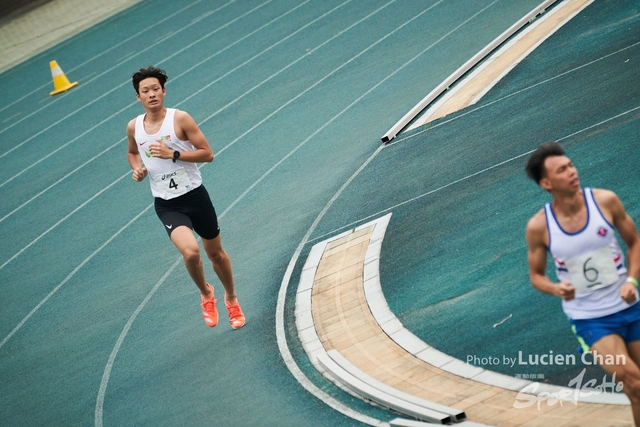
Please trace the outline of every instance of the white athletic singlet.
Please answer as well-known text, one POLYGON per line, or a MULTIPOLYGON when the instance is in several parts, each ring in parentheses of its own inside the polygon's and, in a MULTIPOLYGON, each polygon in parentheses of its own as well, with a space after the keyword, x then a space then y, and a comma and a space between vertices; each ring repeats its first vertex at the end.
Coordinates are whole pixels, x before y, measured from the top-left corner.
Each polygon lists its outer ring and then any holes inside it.
POLYGON ((615 229, 602 215, 590 188, 584 188, 583 192, 587 211, 587 223, 583 229, 574 233, 566 233, 557 222, 551 204, 546 204, 544 208, 549 236, 549 251, 554 261, 558 279, 569 281, 576 289, 575 299, 562 302, 563 310, 567 316, 573 319, 585 319, 596 318, 612 314, 627 308, 634 303, 628 304, 621 298, 619 292, 627 277, 624 254, 614 233, 615 229))
POLYGON ((188 192, 202 184, 202 179, 197 164, 178 160, 174 163, 172 159, 163 159, 156 157, 152 157, 148 149, 149 145, 162 141, 170 148, 181 151, 191 151, 197 149, 188 141, 183 141, 177 138, 174 126, 174 118, 176 109, 167 108, 164 120, 158 132, 152 135, 147 134, 144 127, 144 114, 137 117, 135 125, 135 138, 143 163, 149 174, 151 189, 153 196, 167 200, 172 199, 188 192))

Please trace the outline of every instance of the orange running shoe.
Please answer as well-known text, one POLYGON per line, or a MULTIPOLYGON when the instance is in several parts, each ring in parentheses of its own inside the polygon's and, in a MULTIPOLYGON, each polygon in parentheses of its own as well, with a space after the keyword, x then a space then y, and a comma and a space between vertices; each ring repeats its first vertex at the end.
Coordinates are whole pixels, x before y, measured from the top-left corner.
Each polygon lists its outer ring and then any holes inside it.
POLYGON ((230 324, 233 329, 238 329, 245 325, 245 317, 239 304, 236 298, 236 302, 232 304, 227 301, 225 296, 224 300, 226 308, 229 313, 229 320, 230 324))
POLYGON ((207 285, 211 288, 212 294, 212 298, 205 300, 203 296, 201 295, 202 316, 206 324, 210 327, 214 327, 217 325, 219 316, 215 305, 217 301, 213 295, 214 290, 212 285, 207 283, 207 285))

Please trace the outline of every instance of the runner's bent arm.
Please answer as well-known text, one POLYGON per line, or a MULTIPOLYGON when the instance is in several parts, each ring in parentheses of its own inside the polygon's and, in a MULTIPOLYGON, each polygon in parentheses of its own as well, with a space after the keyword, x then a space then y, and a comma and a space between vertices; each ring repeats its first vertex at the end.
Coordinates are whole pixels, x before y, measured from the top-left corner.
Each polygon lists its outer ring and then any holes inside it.
POLYGON ((135 119, 128 123, 126 132, 128 143, 128 150, 127 155, 129 163, 133 171, 132 178, 138 182, 143 181, 147 174, 147 169, 143 166, 140 155, 134 135, 135 135, 135 119))
POLYGON ((572 287, 569 282, 564 281, 557 284, 552 281, 546 274, 547 252, 547 245, 545 241, 546 223, 542 210, 528 222, 526 230, 526 238, 528 245, 528 259, 530 280, 534 288, 543 293, 560 297, 566 300, 574 299, 576 289, 572 287))
MULTIPOLYGON (((621 237, 627 246, 628 276, 637 280, 640 273, 640 237, 633 219, 629 216, 620 200, 616 194, 607 190, 594 190, 594 196, 596 196, 598 203, 611 215, 613 224, 618 231, 621 237)), ((621 289, 621 297, 625 299, 628 303, 635 301, 636 288, 632 283, 626 282, 621 289)))
POLYGON ((613 223, 627 247, 628 275, 637 279, 640 274, 640 237, 633 219, 629 216, 619 198, 615 193, 610 192, 610 198, 605 202, 613 216, 613 223))

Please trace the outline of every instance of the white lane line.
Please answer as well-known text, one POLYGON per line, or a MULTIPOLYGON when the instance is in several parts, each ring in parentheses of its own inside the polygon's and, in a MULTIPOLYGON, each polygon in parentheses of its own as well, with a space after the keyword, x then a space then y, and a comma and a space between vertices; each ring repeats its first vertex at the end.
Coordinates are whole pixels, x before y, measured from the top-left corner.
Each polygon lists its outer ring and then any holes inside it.
MULTIPOLYGON (((239 69, 285 41, 349 3, 353 0, 348 0, 339 5, 290 34, 252 57, 223 75, 204 86, 186 98, 176 105, 180 105, 203 91, 239 69)), ((264 26, 259 28, 253 32, 235 42, 224 49, 219 51, 178 75, 180 76, 203 64, 217 55, 248 37, 259 31, 267 25, 282 17, 282 16, 275 19, 264 26)), ((207 120, 227 108, 238 100, 245 96, 253 90, 253 88, 234 100, 205 120, 207 120)), ((325 44, 337 37, 337 35, 322 43, 325 44)), ((299 61, 309 54, 298 58, 294 63, 299 61)), ((256 86, 258 87, 270 79, 271 77, 256 86)), ((292 65, 292 64, 279 71, 276 75, 292 65)), ((338 34, 343 34, 344 30, 338 34)), ((306 0, 303 4, 308 3, 306 0)))
POLYGON ((36 238, 10 258, 0 265, 0 270, 4 268, 8 264, 37 242, 43 237, 45 236, 59 225, 81 209, 88 204, 125 177, 130 175, 132 173, 128 170, 127 173, 121 176, 108 185, 81 204, 53 225, 43 233, 36 238))
MULTIPOLYGON (((127 42, 136 38, 146 32, 149 31, 186 10, 203 1, 204 0, 198 0, 186 6, 152 25, 138 32, 124 40, 103 51, 99 54, 94 56, 82 63, 66 71, 70 73, 97 59, 127 42)), ((0 113, 6 109, 25 99, 29 96, 51 85, 51 83, 47 83, 42 85, 25 95, 0 109, 0 113)), ((86 78, 96 73, 95 72, 84 77, 86 78)))
MULTIPOLYGON (((66 143, 51 151, 46 155, 30 165, 24 168, 19 172, 0 183, 0 188, 12 182, 12 181, 28 171, 32 168, 55 154, 86 135, 100 126, 136 104, 137 101, 128 105, 90 128, 66 143)), ((2 222, 9 214, 2 218, 0 222, 2 222)), ((90 161, 94 160, 98 156, 94 156, 90 161)), ((107 151, 106 150, 99 154, 99 155, 107 151)), ((126 141, 126 138, 122 139, 126 141)))
POLYGON ((131 316, 119 336, 106 364, 96 401, 94 416, 95 427, 103 427, 103 410, 106 391, 110 377, 111 372, 117 355, 129 331, 135 320, 151 298, 178 265, 179 265, 183 257, 178 257, 169 269, 155 285, 131 316))
MULTIPOLYGON (((125 62, 129 59, 133 58, 137 52, 133 51, 132 52, 128 52, 120 57, 116 62, 119 63, 121 63, 125 62)), ((90 75, 94 75, 98 73, 97 72, 95 72, 90 75)), ((171 32, 171 34, 174 34, 176 32, 171 32)))
MULTIPOLYGON (((441 0, 430 7, 402 25, 373 44, 345 63, 338 67, 294 98, 289 101, 277 109, 269 115, 246 131, 225 147, 226 149, 258 127, 284 108, 297 99, 345 66, 395 32, 399 30, 406 25, 443 1, 441 0)), ((496 0, 490 4, 436 41, 423 50, 385 79, 386 80, 401 70, 457 30, 497 2, 496 0)), ((203 123, 215 116, 222 110, 220 110, 201 121, 203 123)), ((282 70, 260 83, 262 84, 284 70, 282 70)), ((241 96, 227 105, 223 109, 234 103, 245 95, 241 96)), ((391 2, 383 6, 383 8, 389 5, 391 2)), ((383 79, 379 84, 384 83, 383 79)), ((292 63, 285 69, 294 64, 292 63)), ((312 53, 313 51, 307 52, 312 53)), ((248 91, 253 90, 253 88, 248 91)))
MULTIPOLYGON (((273 1, 274 0, 267 0, 267 1, 259 5, 248 11, 236 18, 227 22, 223 25, 219 27, 213 32, 209 33, 194 41, 180 49, 174 52, 170 55, 159 62, 158 65, 159 65, 165 62, 179 54, 189 49, 198 43, 210 37, 215 33, 227 27, 243 18, 260 9, 273 1)), ((288 14, 291 11, 287 11, 284 15, 288 14)), ((272 21, 272 22, 276 22, 277 18, 272 21)), ((221 52, 225 50, 227 49, 222 49, 221 52)))
MULTIPOLYGON (((97 97, 88 103, 68 114, 39 132, 23 141, 4 153, 0 154, 0 158, 2 158, 48 130, 61 123, 68 118, 73 116, 79 112, 127 84, 131 84, 129 79, 97 97)), ((112 71, 126 62, 130 61, 133 57, 130 57, 123 61, 117 63, 113 66, 80 85, 75 90, 76 93, 84 87, 91 87, 89 83, 112 71)), ((54 100, 48 104, 36 110, 4 129, 0 130, 0 134, 13 127, 30 117, 48 107, 54 104, 64 97, 54 99, 54 100)), ((250 11, 214 30, 210 34, 216 33, 251 12, 250 11)), ((137 52, 134 57, 141 55, 143 53, 153 48, 161 42, 157 41, 145 48, 137 52)), ((188 29, 193 24, 189 24, 176 31, 174 35, 178 34, 188 29)), ((218 11, 237 0, 231 0, 217 9, 218 11)), ((267 0, 267 3, 274 0, 267 0)))
MULTIPOLYGON (((279 112, 343 68, 396 32, 405 26, 442 2, 444 0, 440 0, 425 10, 369 46, 310 86, 306 89, 271 113, 239 136, 226 146, 225 149, 231 146, 271 118, 279 112)), ((215 116, 221 111, 236 102, 247 94, 293 65, 300 60, 309 55, 327 43, 350 29, 364 20, 388 6, 397 0, 393 0, 339 33, 335 36, 308 52, 300 58, 266 79, 259 84, 231 102, 221 109, 204 119, 203 123, 215 116)), ((430 46, 396 71, 399 71, 427 50, 428 50, 443 39, 441 39, 430 46)))
POLYGON ((210 11, 208 12, 203 14, 197 17, 192 20, 192 23, 196 23, 206 18, 212 14, 214 12, 210 11))
POLYGON ((150 205, 133 218, 124 226, 119 230, 90 255, 81 263, 61 282, 42 300, 34 307, 31 311, 0 343, 0 348, 2 348, 11 337, 32 317, 39 308, 43 305, 66 283, 85 265, 105 247, 148 210, 152 205, 150 205))
POLYGON ((21 112, 19 112, 3 120, 2 123, 5 123, 13 119, 21 114, 21 112))
POLYGON ((287 367, 296 380, 309 392, 327 405, 349 417, 370 425, 380 425, 380 421, 367 416, 352 409, 319 388, 310 380, 306 376, 297 364, 291 353, 287 343, 284 321, 284 310, 287 290, 297 261, 304 247, 315 229, 333 204, 347 187, 378 154, 385 147, 381 144, 376 150, 339 189, 320 212, 306 233, 296 249, 288 265, 279 290, 276 308, 276 335, 279 351, 287 367))
POLYGON ((592 125, 570 134, 558 139, 557 142, 560 142, 564 140, 579 134, 588 130, 592 129, 608 122, 614 120, 630 113, 640 109, 640 106, 633 108, 609 118, 592 125))
MULTIPOLYGON (((284 309, 287 291, 292 274, 298 259, 302 250, 317 227, 319 223, 326 214, 330 208, 348 186, 366 167, 378 154, 385 147, 382 144, 358 169, 342 186, 329 201, 318 215, 306 233, 296 250, 288 266, 282 281, 278 296, 276 311, 276 335, 279 349, 285 363, 292 374, 300 383, 305 389, 330 406, 342 412, 347 416, 351 416, 351 410, 343 412, 344 405, 317 388, 305 375, 300 369, 292 356, 287 343, 284 322, 284 309)), ((393 76, 412 62, 467 22, 477 16, 476 14, 450 32, 446 35, 411 59, 382 80, 367 92, 368 93, 393 76)), ((352 104, 346 108, 351 108, 352 104)), ((486 8, 481 11, 478 14, 485 10, 486 8)))
MULTIPOLYGON (((223 213, 227 212, 231 209, 252 190, 285 161, 309 141, 349 110, 355 105, 385 82, 407 66, 437 43, 443 40, 446 36, 436 42, 407 62, 373 86, 353 101, 346 107, 326 122, 275 164, 267 171, 236 199, 229 206, 223 213)), ((372 44, 343 64, 312 85, 280 107, 260 122, 257 124, 259 125, 307 92, 333 74, 399 30, 431 9, 444 0, 440 0, 440 2, 436 3, 418 14, 372 44)), ((237 138, 224 148, 227 148, 236 142, 237 138)), ((382 7, 387 6, 396 0, 393 0, 382 7)), ((446 35, 453 33, 454 29, 446 35)), ((257 125, 250 129, 251 132, 257 125)))
POLYGON ((100 153, 96 156, 92 158, 67 174, 25 202, 10 212, 0 219, 0 223, 27 205, 46 192, 66 179, 95 160, 100 156, 118 145, 126 140, 126 138, 123 138, 100 153))
POLYGON ((72 175, 95 160, 100 156, 113 148, 122 142, 126 140, 126 138, 123 138, 96 156, 92 158, 88 162, 84 163, 73 170, 49 186, 25 202, 1 218, 0 219, 0 223, 6 219, 48 191, 72 175))
POLYGON ((179 30, 172 30, 174 31, 169 31, 165 33, 160 37, 157 39, 156 43, 162 43, 162 42, 171 38, 180 32, 179 30))

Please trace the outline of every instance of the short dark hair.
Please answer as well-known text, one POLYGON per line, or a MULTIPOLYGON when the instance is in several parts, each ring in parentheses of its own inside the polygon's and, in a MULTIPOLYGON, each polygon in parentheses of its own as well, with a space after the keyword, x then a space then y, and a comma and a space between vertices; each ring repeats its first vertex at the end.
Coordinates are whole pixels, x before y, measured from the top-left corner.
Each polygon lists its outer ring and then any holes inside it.
POLYGON ((161 69, 151 66, 146 68, 142 68, 136 72, 132 76, 132 82, 135 90, 139 95, 139 85, 142 80, 149 78, 157 78, 162 88, 164 89, 164 86, 168 78, 165 71, 161 69))
POLYGON ((565 155, 565 150, 560 144, 554 141, 552 141, 541 145, 533 152, 528 161, 525 170, 528 177, 539 184, 540 180, 546 176, 546 170, 544 166, 544 163, 547 157, 556 156, 561 156, 565 155))

